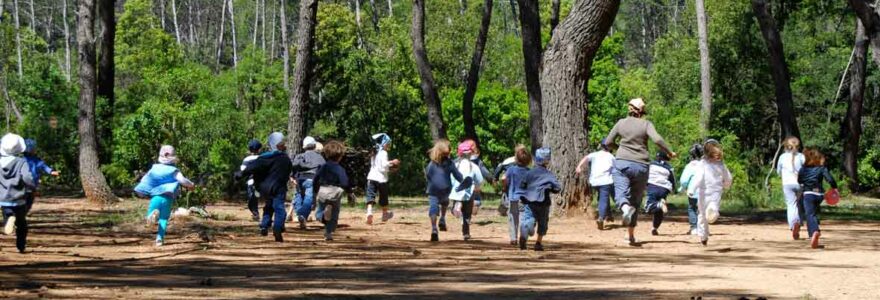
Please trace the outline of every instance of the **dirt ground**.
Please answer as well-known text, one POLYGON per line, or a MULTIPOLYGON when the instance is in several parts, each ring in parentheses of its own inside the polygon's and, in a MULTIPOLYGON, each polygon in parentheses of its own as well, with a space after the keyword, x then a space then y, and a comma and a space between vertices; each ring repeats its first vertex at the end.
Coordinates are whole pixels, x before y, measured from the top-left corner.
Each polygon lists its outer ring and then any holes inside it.
POLYGON ((41 199, 31 213, 31 235, 28 253, 16 253, 13 236, 0 236, 0 298, 76 298, 80 299, 133 298, 185 299, 200 298, 351 298, 566 299, 605 298, 732 299, 765 297, 769 299, 878 299, 880 293, 880 222, 823 221, 823 249, 811 250, 805 240, 792 241, 783 221, 751 222, 741 218, 724 218, 711 228, 714 233, 707 248, 686 233, 686 217, 677 215, 663 225, 660 236, 652 236, 646 221, 636 231, 643 244, 634 248, 623 243, 624 228, 602 231, 580 218, 552 219, 545 252, 521 251, 508 244, 506 221, 493 211, 483 210, 472 227, 473 241, 462 242, 459 223, 451 217, 449 232, 441 232, 441 243, 428 243, 429 233, 425 207, 396 210, 396 218, 386 224, 364 225, 362 211, 345 208, 335 242, 323 242, 321 225, 312 221, 305 232, 288 225, 285 243, 276 243, 269 237, 261 237, 242 204, 215 205, 207 208, 219 219, 173 218, 165 247, 154 248, 154 228, 130 222, 145 205, 143 200, 129 201, 102 211, 79 199, 41 199))

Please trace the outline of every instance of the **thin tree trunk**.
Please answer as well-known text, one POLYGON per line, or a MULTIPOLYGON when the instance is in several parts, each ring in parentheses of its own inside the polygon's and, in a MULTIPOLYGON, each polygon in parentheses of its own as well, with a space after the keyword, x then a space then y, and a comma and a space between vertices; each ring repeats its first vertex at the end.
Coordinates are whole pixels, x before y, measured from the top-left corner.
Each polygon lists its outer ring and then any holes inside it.
POLYGON ((555 30, 559 23, 560 13, 560 0, 552 0, 551 9, 551 16, 550 23, 551 29, 550 34, 551 32, 551 38, 555 30))
POLYGON ((261 48, 264 52, 266 49, 266 0, 260 0, 261 6, 261 48))
MULTIPOLYGON (((100 56, 98 64, 97 85, 97 95, 104 98, 107 102, 107 107, 103 111, 101 118, 107 121, 112 120, 114 115, 115 99, 114 91, 115 65, 114 59, 115 49, 115 34, 116 30, 115 9, 116 0, 98 0, 97 11, 100 23, 102 29, 100 39, 100 56)), ((98 144, 102 160, 110 161, 112 152, 109 148, 112 144, 112 127, 108 121, 108 125, 101 128, 98 138, 98 144)))
POLYGON ((16 40, 17 62, 17 74, 19 79, 23 79, 23 69, 22 56, 20 26, 19 13, 19 9, 18 0, 13 0, 14 8, 14 19, 16 35, 16 40))
MULTIPOLYGON (((514 21, 514 23, 517 23, 519 19, 519 15, 517 12, 517 7, 516 0, 509 0, 509 4, 511 13, 511 17, 514 21)), ((515 35, 518 36, 520 35, 519 26, 513 26, 515 35)), ((506 24, 506 19, 505 22, 506 24)))
POLYGON ((48 10, 45 15, 46 19, 44 26, 45 28, 46 36, 45 40, 49 47, 45 47, 48 54, 50 52, 54 49, 53 44, 52 36, 53 24, 53 17, 52 10, 48 10))
POLYGON ((371 10, 371 18, 374 29, 375 32, 379 32, 379 18, 378 9, 379 9, 376 4, 375 0, 370 0, 371 10))
POLYGON ((785 60, 782 40, 773 17, 770 12, 769 6, 765 0, 752 0, 752 5, 769 53, 768 60, 771 68, 771 72, 775 85, 775 92, 779 123, 782 133, 781 139, 790 136, 800 137, 794 109, 792 91, 790 85, 790 75, 787 64, 785 60))
POLYGON ((37 25, 36 21, 34 5, 33 5, 34 0, 27 0, 29 1, 30 15, 30 24, 29 24, 32 29, 32 31, 37 32, 37 25))
POLYGON ((861 125, 864 98, 865 94, 867 59, 866 59, 869 40, 862 22, 857 20, 857 26, 854 49, 853 64, 850 70, 850 100, 847 111, 846 117, 843 122, 844 134, 843 133, 844 145, 843 157, 844 171, 848 179, 848 184, 851 191, 856 192, 860 191, 858 168, 858 157, 860 149, 860 138, 862 131, 862 123, 861 125))
POLYGON ((707 20, 704 3, 704 0, 696 0, 696 11, 698 27, 701 76, 701 93, 702 105, 700 119, 701 135, 704 139, 709 135, 710 129, 710 124, 712 108, 712 96, 710 74, 710 59, 708 43, 708 37, 707 20))
POLYGON ((259 18, 260 11, 259 13, 259 0, 257 0, 256 2, 255 0, 254 16, 254 20, 252 38, 252 47, 256 47, 257 43, 260 16, 259 18))
POLYGON ((68 15, 68 0, 62 0, 62 5, 63 25, 65 44, 65 64, 64 68, 66 81, 69 82, 71 81, 71 62, 70 39, 70 35, 68 15))
POLYGON ((178 21, 176 1, 175 0, 171 0, 172 12, 172 19, 174 27, 175 32, 175 36, 178 44, 181 44, 181 38, 178 21))
POLYGON ((269 27, 271 31, 270 46, 270 56, 272 61, 273 61, 277 58, 275 50, 276 48, 276 33, 278 13, 277 4, 275 9, 271 11, 273 12, 271 24, 269 27))
POLYGON ((393 5, 392 0, 387 0, 388 8, 388 15, 389 17, 393 17, 393 5))
POLYGON ((423 100, 426 106, 432 139, 436 140, 447 138, 446 125, 443 119, 441 101, 435 87, 434 79, 425 46, 425 0, 413 0, 412 11, 412 21, 411 36, 415 61, 420 76, 421 82, 420 86, 423 94, 423 100))
POLYGON ((230 17, 231 38, 232 42, 233 58, 233 68, 237 67, 238 56, 237 55, 237 45, 236 28, 234 14, 234 3, 232 0, 228 0, 228 6, 230 17))
POLYGON ((228 1, 223 1, 223 5, 221 11, 221 18, 219 36, 217 46, 217 62, 218 66, 220 65, 222 56, 223 41, 224 35, 224 29, 226 12, 226 6, 228 3, 228 1))
POLYGON ((287 149, 291 155, 301 153, 303 149, 298 146, 305 136, 305 121, 304 119, 306 108, 309 102, 309 94, 312 75, 312 59, 314 44, 314 37, 317 20, 318 0, 301 0, 299 12, 299 24, 297 30, 297 35, 298 43, 296 61, 294 69, 294 79, 293 90, 290 94, 290 102, 288 126, 288 141, 293 145, 287 149))
POLYGON ((4 20, 4 14, 5 2, 4 0, 0 0, 0 22, 1 24, 4 20))
POLYGON ((78 104, 78 129, 80 141, 79 150, 79 169, 82 186, 86 196, 93 203, 102 204, 115 201, 116 197, 112 193, 100 168, 97 149, 95 116, 96 90, 96 53, 94 32, 95 0, 78 0, 77 40, 79 57, 79 82, 80 92, 78 104))
POLYGON ((198 47, 196 37, 193 19, 194 21, 194 16, 192 8, 192 0, 187 1, 188 18, 187 16, 189 32, 189 40, 191 47, 195 48, 196 50, 198 47))
POLYGON ((159 0, 159 5, 160 15, 161 25, 163 30, 167 30, 166 26, 166 22, 165 11, 166 10, 165 5, 165 1, 167 0, 159 0))
MULTIPOLYGON (((581 157, 587 153, 584 145, 588 145, 588 94, 586 89, 590 78, 592 62, 617 13, 620 0, 583 0, 575 2, 569 15, 560 25, 556 33, 552 37, 544 56, 544 67, 541 76, 544 104, 544 146, 550 147, 554 153, 549 169, 553 171, 564 188, 563 192, 552 201, 558 214, 566 213, 571 214, 584 211, 590 212, 589 207, 590 202, 585 183, 578 183, 574 171, 581 157)), ((524 15, 526 10, 521 10, 524 15)))
POLYGON ((542 97, 540 77, 542 60, 541 29, 538 0, 517 0, 519 7, 519 14, 522 36, 522 46, 524 61, 526 87, 529 98, 530 139, 532 148, 535 149, 540 148, 543 142, 542 97))
POLYGON ((479 146, 480 142, 476 131, 476 123, 473 116, 473 102, 477 90, 483 54, 488 36, 488 32, 491 21, 493 6, 493 0, 485 0, 484 3, 481 24, 475 45, 467 80, 462 106, 465 136, 474 139, 479 146))
POLYGON ((873 6, 873 0, 849 0, 850 5, 854 10, 859 19, 865 27, 866 34, 870 40, 870 46, 872 53, 872 59, 877 66, 880 66, 880 16, 873 6))
POLYGON ((353 0, 355 5, 355 16, 357 28, 358 48, 363 48, 363 37, 361 33, 362 28, 361 15, 361 9, 360 4, 361 0, 353 0))
POLYGON ((286 17, 286 7, 285 0, 280 0, 280 15, 282 48, 283 70, 283 85, 285 90, 288 91, 290 90, 290 82, 289 78, 290 70, 290 64, 288 34, 287 22, 286 17))
POLYGON ((460 8, 460 14, 464 14, 467 9, 467 1, 465 0, 459 0, 460 8))

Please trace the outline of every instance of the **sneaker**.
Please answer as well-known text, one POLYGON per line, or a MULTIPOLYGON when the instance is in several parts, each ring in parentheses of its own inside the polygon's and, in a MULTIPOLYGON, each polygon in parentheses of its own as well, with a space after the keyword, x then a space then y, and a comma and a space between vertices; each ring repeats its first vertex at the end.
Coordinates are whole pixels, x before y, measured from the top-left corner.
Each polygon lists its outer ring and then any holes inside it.
POLYGON ((819 246, 819 240, 821 235, 819 231, 816 231, 811 238, 811 240, 810 245, 812 249, 817 249, 819 246))
POLYGON ((15 224, 16 218, 14 215, 9 217, 4 227, 3 233, 6 235, 11 235, 15 233, 15 224))
POLYGON ((299 225, 299 229, 304 230, 306 229, 306 220, 304 217, 300 216, 297 217, 299 225))
POLYGON ((708 240, 709 239, 701 239, 701 241, 700 241, 703 247, 704 245, 704 247, 707 246, 708 240))
POLYGON ((513 246, 519 245, 518 244, 518 242, 516 240, 512 240, 508 243, 513 246))
POLYGON ((714 208, 710 207, 706 209, 706 214, 707 220, 709 224, 714 224, 718 219, 720 215, 718 211, 714 208))
POLYGON ((382 218, 382 222, 386 222, 391 219, 392 219, 394 215, 393 211, 386 211, 388 212, 383 212, 382 218))
POLYGON ((260 221, 260 217, 257 215, 253 215, 252 217, 252 221, 260 222, 258 221, 260 221))
POLYGON ((599 220, 596 221, 597 226, 598 230, 604 230, 604 220, 599 219, 599 220))
POLYGON ((264 236, 268 236, 268 229, 264 228, 261 228, 260 231, 260 235, 266 237, 264 236))
POLYGON ((463 236, 463 240, 465 241, 469 241, 471 238, 472 237, 468 234, 464 234, 463 236))
POLYGON ((637 246, 639 242, 634 236, 627 236, 626 238, 625 236, 624 242, 631 246, 637 246))
POLYGON ((157 239, 155 245, 157 247, 162 247, 164 244, 164 240, 160 239, 157 239))
POLYGON ((366 224, 368 225, 372 225, 373 223, 373 215, 371 214, 367 214, 366 217, 366 224))
POLYGON ((447 231, 447 228, 445 220, 442 220, 442 218, 438 225, 439 229, 439 231, 447 231))
POLYGON ((534 247, 534 251, 544 251, 544 249, 541 243, 536 243, 534 247))
POLYGON ((664 214, 668 213, 668 208, 667 204, 666 199, 661 199, 659 205, 660 208, 663 213, 664 214))
POLYGON ((651 234, 654 236, 658 236, 659 234, 658 230, 655 228, 656 229, 652 229, 651 234))
POLYGON ((605 221, 608 222, 613 223, 614 221, 614 219, 609 210, 609 213, 608 213, 605 221))
POLYGON ((438 232, 434 231, 431 234, 430 242, 437 242, 439 241, 439 237, 438 232))
POLYGON ((276 242, 281 243, 283 243, 283 236, 281 232, 277 231, 275 232, 273 232, 274 237, 276 242))
POLYGON ((146 221, 149 225, 153 225, 156 224, 158 220, 159 212, 158 210, 154 210, 146 217, 146 221))
POLYGON ((324 238, 325 241, 332 241, 333 239, 332 234, 330 233, 325 233, 324 238))
POLYGON ((622 208, 623 214, 622 218, 623 226, 628 226, 633 223, 632 222, 633 218, 635 217, 636 209, 630 205, 625 204, 622 208))
POLYGON ((520 237, 518 243, 519 241, 519 249, 522 250, 526 250, 527 248, 527 242, 526 238, 522 237, 520 237))
POLYGON ((799 240, 800 237, 799 233, 801 225, 799 224, 795 224, 793 229, 791 230, 792 232, 792 238, 795 240, 799 240))
POLYGON ((698 234, 696 229, 690 229, 688 233, 688 234, 693 236, 697 236, 698 234))

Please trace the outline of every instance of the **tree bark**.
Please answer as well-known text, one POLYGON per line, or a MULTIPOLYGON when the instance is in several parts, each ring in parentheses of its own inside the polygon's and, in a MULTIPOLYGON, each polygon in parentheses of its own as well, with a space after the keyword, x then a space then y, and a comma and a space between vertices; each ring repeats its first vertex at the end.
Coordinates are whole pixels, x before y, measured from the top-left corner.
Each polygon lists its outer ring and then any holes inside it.
POLYGON ((869 39, 866 33, 866 28, 861 21, 857 20, 857 27, 855 39, 852 68, 850 70, 850 100, 847 111, 846 117, 843 122, 844 134, 843 133, 844 145, 843 157, 844 171, 848 179, 848 183, 850 190, 857 193, 860 189, 858 170, 858 156, 860 149, 860 136, 862 132, 862 124, 861 124, 866 82, 867 54, 869 39))
POLYGON ((221 11, 221 18, 219 34, 217 46, 217 63, 219 68, 222 57, 222 52, 224 35, 225 31, 224 31, 226 11, 226 6, 228 3, 228 1, 223 1, 223 5, 221 11))
POLYGON ((412 11, 412 19, 411 38, 413 45, 413 52, 415 60, 420 77, 420 84, 423 95, 423 100, 426 106, 432 139, 436 140, 447 138, 446 125, 443 119, 441 100, 436 89, 432 72, 425 45, 425 0, 413 0, 412 11))
POLYGON ((234 14, 234 4, 233 0, 228 0, 228 4, 227 6, 229 11, 230 17, 231 38, 232 42, 233 58, 233 68, 237 67, 238 56, 237 55, 237 45, 236 28, 234 14))
POLYGON ((569 15, 560 25, 556 33, 552 38, 544 55, 544 67, 541 77, 543 105, 544 128, 543 145, 551 148, 554 153, 550 166, 564 188, 563 192, 554 198, 553 203, 557 214, 573 214, 585 211, 589 212, 590 202, 586 183, 579 183, 574 171, 579 161, 586 153, 585 145, 589 145, 588 134, 588 94, 586 89, 590 78, 592 62, 617 13, 620 4, 620 0, 584 0, 575 2, 569 15))
POLYGON ((34 6, 33 4, 34 0, 27 0, 29 1, 30 15, 30 24, 29 24, 32 30, 32 31, 37 32, 37 26, 35 12, 34 6))
POLYGON ((192 48, 198 49, 197 41, 195 37, 194 20, 194 15, 192 9, 192 0, 191 0, 187 2, 188 17, 187 15, 188 26, 189 32, 188 31, 189 38, 189 42, 192 48))
POLYGON ((698 27, 701 76, 701 91, 702 105, 700 119, 701 135, 704 139, 708 137, 710 130, 710 124, 712 108, 712 97, 710 71, 710 59, 708 43, 708 37, 707 20, 704 3, 704 0, 696 0, 696 11, 698 27))
POLYGON ((523 50, 526 87, 529 99, 530 138, 532 149, 537 149, 541 147, 543 142, 542 97, 540 77, 542 60, 541 29, 538 0, 517 0, 519 8, 519 17, 521 25, 522 41, 522 50, 523 50))
POLYGON ((278 10, 276 4, 276 9, 272 10, 273 16, 272 14, 271 24, 269 27, 271 31, 271 35, 269 45, 270 51, 270 60, 274 61, 277 58, 275 50, 276 48, 276 28, 278 16, 278 10))
POLYGON ((553 0, 551 6, 551 17, 550 21, 551 31, 551 38, 555 30, 559 23, 560 13, 560 0, 553 0))
POLYGON ((872 53, 872 59, 877 66, 880 66, 880 16, 870 0, 849 0, 850 5, 854 10, 858 18, 862 23, 865 28, 865 32, 870 41, 870 46, 872 53))
POLYGON ((479 145, 480 141, 476 131, 476 126, 473 114, 473 102, 477 89, 479 80, 480 70, 482 66, 482 59, 488 35, 488 32, 491 21, 493 6, 493 0, 484 0, 481 24, 477 38, 467 79, 466 87, 462 104, 463 118, 465 136, 473 139, 479 145))
POLYGON ((261 49, 266 50, 266 0, 260 0, 261 6, 261 49))
POLYGON ((790 85, 790 73, 785 59, 782 40, 773 17, 770 12, 770 8, 765 0, 752 0, 752 5, 768 50, 768 61, 771 68, 771 73, 775 86, 775 92, 778 115, 781 131, 781 139, 790 136, 800 137, 793 101, 792 91, 790 85))
POLYGON ((361 32, 362 28, 361 15, 361 0, 353 0, 355 5, 355 16, 357 28, 356 35, 357 33, 358 47, 359 49, 363 48, 364 40, 363 42, 363 37, 361 32))
POLYGON ((159 6, 160 14, 161 26, 163 30, 166 30, 166 24, 165 9, 166 11, 165 5, 165 1, 167 0, 159 0, 159 6))
POLYGON ((391 17, 393 16, 393 5, 392 0, 387 0, 388 8, 388 16, 391 17))
POLYGON ((282 47, 283 69, 283 85, 285 90, 289 92, 290 88, 289 73, 290 73, 288 33, 286 18, 286 7, 285 0, 280 0, 280 8, 279 6, 280 13, 281 33, 282 47))
POLYGON ((65 44, 65 77, 67 82, 71 81, 72 74, 71 66, 70 35, 68 15, 68 0, 62 0, 62 5, 63 25, 65 44))
POLYGON ((17 62, 17 74, 19 79, 23 79, 23 67, 22 56, 20 26, 19 13, 19 9, 18 0, 13 0, 14 8, 14 22, 16 34, 16 40, 17 62))
POLYGON ((78 103, 78 129, 80 140, 79 167, 80 177, 86 197, 93 203, 103 204, 116 200, 109 187, 100 169, 97 149, 95 115, 96 91, 96 52, 94 32, 95 0, 78 0, 77 40, 79 57, 79 80, 80 93, 78 103))
POLYGON ((376 4, 375 0, 370 0, 371 10, 371 16, 372 22, 374 29, 374 31, 378 33, 379 31, 379 19, 378 8, 376 4))
POLYGON ((176 5, 176 1, 175 0, 171 0, 172 12, 172 21, 174 26, 175 34, 176 39, 178 44, 181 44, 181 39, 179 26, 178 21, 176 5))
POLYGON ((294 79, 293 90, 290 94, 290 101, 288 131, 288 142, 292 146, 288 147, 288 151, 291 155, 301 153, 303 149, 299 145, 302 140, 305 136, 305 126, 304 113, 309 102, 309 95, 312 72, 314 40, 314 35, 317 22, 318 0, 301 0, 299 11, 299 21, 297 31, 298 46, 296 60, 294 70, 294 79))
MULTIPOLYGON (((107 107, 102 114, 102 119, 109 121, 113 118, 114 114, 115 100, 114 88, 115 68, 114 58, 115 50, 115 34, 116 30, 115 9, 116 0, 98 0, 97 11, 101 24, 102 29, 100 39, 100 58, 98 63, 97 86, 97 95, 104 98, 107 102, 107 107)), ((112 145, 112 125, 102 127, 98 138, 102 143, 98 146, 102 146, 101 157, 104 161, 109 161, 111 157, 110 145, 112 145)))
POLYGON ((257 0, 255 2, 254 15, 254 19, 252 37, 252 47, 256 47, 257 43, 259 27, 260 14, 259 7, 260 2, 261 1, 257 0))

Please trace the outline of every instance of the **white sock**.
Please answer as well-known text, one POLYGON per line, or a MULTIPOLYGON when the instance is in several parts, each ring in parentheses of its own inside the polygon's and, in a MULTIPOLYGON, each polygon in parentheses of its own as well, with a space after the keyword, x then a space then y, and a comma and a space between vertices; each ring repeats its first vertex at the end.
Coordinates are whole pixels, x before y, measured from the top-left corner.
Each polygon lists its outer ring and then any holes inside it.
POLYGON ((368 205, 367 208, 367 215, 372 215, 372 205, 368 205))

